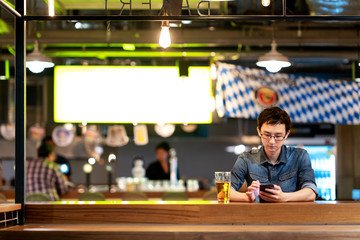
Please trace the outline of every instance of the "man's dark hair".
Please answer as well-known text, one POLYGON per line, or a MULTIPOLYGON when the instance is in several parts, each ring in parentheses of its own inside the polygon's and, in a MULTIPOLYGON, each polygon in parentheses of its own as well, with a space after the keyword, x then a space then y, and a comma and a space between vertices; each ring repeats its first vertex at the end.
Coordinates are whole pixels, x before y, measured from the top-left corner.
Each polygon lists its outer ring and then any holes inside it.
POLYGON ((42 145, 45 144, 49 143, 47 142, 49 141, 53 142, 53 140, 51 136, 45 136, 42 140, 42 145))
POLYGON ((38 157, 46 158, 47 157, 53 152, 54 152, 54 148, 51 145, 47 144, 42 144, 38 149, 38 157))
POLYGON ((272 125, 281 124, 285 124, 286 133, 290 130, 291 126, 291 121, 289 116, 287 112, 278 107, 271 107, 264 109, 259 115, 257 119, 257 124, 260 131, 262 126, 265 123, 272 125))
POLYGON ((168 142, 164 141, 160 143, 156 146, 155 150, 162 149, 168 152, 169 152, 169 151, 171 148, 168 142))

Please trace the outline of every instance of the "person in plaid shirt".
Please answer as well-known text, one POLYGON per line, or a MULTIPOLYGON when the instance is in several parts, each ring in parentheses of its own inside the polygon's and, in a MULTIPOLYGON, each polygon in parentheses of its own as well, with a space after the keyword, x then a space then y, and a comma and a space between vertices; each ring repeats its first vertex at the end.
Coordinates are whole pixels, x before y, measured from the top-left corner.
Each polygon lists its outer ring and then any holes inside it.
POLYGON ((59 164, 55 163, 56 155, 52 146, 47 144, 42 144, 38 150, 38 157, 39 158, 27 161, 26 166, 26 194, 37 193, 43 193, 49 196, 51 201, 55 201, 60 200, 59 195, 66 193, 67 189, 65 183, 67 180, 66 176, 61 173, 59 164))

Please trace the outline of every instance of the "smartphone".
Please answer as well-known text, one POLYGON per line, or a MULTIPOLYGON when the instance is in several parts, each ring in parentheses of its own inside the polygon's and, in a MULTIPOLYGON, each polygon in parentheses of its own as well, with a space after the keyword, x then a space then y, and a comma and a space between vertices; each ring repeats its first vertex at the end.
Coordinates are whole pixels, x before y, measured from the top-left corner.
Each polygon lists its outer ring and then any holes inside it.
POLYGON ((266 189, 274 189, 274 184, 261 184, 260 187, 260 191, 262 191, 266 192, 265 188, 266 189))

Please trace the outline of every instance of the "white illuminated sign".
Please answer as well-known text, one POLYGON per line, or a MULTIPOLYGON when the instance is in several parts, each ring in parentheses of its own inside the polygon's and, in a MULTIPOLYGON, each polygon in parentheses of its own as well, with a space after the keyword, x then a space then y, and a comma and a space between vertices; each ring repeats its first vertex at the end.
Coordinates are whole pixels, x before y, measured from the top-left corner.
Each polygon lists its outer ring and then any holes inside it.
POLYGON ((96 66, 56 66, 54 82, 54 122, 122 123, 211 123, 211 84, 209 67, 189 67, 189 77, 180 79, 177 67, 162 67, 96 66))

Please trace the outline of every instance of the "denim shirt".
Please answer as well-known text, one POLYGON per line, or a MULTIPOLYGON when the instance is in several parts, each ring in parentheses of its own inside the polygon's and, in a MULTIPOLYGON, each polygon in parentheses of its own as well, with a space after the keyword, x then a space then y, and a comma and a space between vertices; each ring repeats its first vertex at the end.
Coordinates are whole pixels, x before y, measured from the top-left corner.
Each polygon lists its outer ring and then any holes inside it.
POLYGON ((280 186, 283 192, 292 192, 300 190, 304 188, 309 188, 313 190, 316 195, 318 195, 314 172, 311 166, 310 158, 306 150, 302 149, 283 145, 278 160, 275 165, 267 160, 263 147, 246 152, 245 152, 240 155, 232 169, 231 186, 234 190, 238 191, 246 180, 249 187, 253 181, 259 180, 261 184, 271 183, 280 186))

